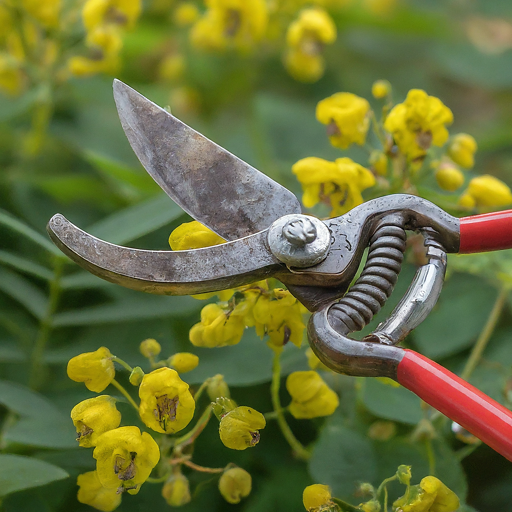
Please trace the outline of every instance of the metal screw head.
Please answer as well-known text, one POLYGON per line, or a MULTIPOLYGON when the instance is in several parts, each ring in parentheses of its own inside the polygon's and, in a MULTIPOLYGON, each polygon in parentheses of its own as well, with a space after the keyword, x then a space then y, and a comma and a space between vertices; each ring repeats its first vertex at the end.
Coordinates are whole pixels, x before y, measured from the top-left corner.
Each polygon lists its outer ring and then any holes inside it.
POLYGON ((297 214, 290 214, 282 217, 274 222, 270 228, 268 238, 269 247, 273 255, 278 259, 289 266, 301 268, 309 267, 314 265, 325 259, 331 243, 331 239, 329 230, 323 222, 313 217, 297 214))
POLYGON ((316 239, 317 235, 317 231, 312 221, 307 218, 301 218, 299 219, 291 219, 283 226, 282 233, 285 239, 293 245, 299 247, 303 247, 316 239))

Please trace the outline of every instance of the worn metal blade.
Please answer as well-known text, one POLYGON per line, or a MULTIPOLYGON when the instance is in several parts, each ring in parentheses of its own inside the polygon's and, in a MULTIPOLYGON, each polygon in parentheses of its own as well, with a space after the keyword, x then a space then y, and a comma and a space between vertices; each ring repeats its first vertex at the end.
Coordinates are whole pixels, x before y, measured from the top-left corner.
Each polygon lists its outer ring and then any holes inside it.
POLYGON ((265 241, 267 232, 265 231, 231 242, 207 248, 185 251, 155 251, 127 248, 103 241, 81 230, 60 214, 56 214, 50 220, 47 227, 48 233, 57 247, 82 267, 101 278, 126 287, 155 294, 184 295, 215 291, 240 286, 271 277, 282 270, 282 266, 266 247, 265 241))
POLYGON ((122 126, 133 149, 145 169, 168 195, 189 214, 227 240, 235 240, 263 230, 283 215, 301 212, 300 204, 294 194, 251 166, 194 130, 119 80, 113 80, 114 96, 122 126))

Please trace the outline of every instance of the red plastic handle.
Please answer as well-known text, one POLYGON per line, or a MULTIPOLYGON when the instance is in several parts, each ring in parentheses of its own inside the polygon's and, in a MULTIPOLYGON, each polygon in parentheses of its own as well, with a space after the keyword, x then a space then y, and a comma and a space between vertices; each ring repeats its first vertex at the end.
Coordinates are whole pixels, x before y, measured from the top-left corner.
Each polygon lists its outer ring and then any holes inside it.
POLYGON ((506 458, 512 461, 512 412, 454 374, 431 360, 411 350, 405 350, 405 355, 398 367, 397 379, 400 384, 412 391, 429 404, 456 422, 506 458))
POLYGON ((459 253, 473 253, 507 249, 512 248, 512 210, 503 211, 461 218, 460 221, 460 246, 459 253))

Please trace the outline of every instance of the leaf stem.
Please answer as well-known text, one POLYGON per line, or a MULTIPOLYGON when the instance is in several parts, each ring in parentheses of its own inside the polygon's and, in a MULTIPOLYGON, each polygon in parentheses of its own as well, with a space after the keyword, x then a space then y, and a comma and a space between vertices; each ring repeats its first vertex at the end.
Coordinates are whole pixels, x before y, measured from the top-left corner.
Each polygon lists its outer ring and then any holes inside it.
POLYGON ((113 379, 111 383, 113 385, 123 394, 128 401, 134 408, 137 412, 138 414, 139 412, 139 408, 136 403, 123 386, 115 379, 113 379))
POLYGON ((205 410, 194 427, 186 434, 179 438, 175 440, 174 445, 175 449, 179 447, 181 448, 185 446, 194 442, 194 441, 199 435, 206 426, 211 416, 212 410, 210 404, 205 410))
POLYGON ((279 426, 285 438, 293 450, 296 456, 301 459, 307 460, 311 457, 311 453, 297 440, 286 421, 280 401, 279 392, 281 375, 280 356, 280 352, 274 351, 273 367, 271 389, 271 395, 274 411, 279 426))
POLYGON ((54 263, 54 272, 53 277, 50 283, 49 297, 45 316, 41 319, 36 339, 33 346, 30 358, 30 369, 29 386, 33 389, 37 389, 41 384, 44 379, 42 372, 44 366, 43 355, 52 330, 53 317, 58 305, 61 292, 60 281, 62 274, 64 264, 62 259, 55 258, 54 263))
POLYGON ((134 369, 123 360, 118 357, 113 355, 111 358, 111 360, 118 363, 126 369, 131 373, 133 370, 134 369))
POLYGON ((469 358, 461 374, 461 378, 467 381, 477 366, 486 347, 493 333, 506 301, 509 291, 505 289, 502 289, 499 294, 491 311, 487 321, 476 342, 472 350, 469 358))

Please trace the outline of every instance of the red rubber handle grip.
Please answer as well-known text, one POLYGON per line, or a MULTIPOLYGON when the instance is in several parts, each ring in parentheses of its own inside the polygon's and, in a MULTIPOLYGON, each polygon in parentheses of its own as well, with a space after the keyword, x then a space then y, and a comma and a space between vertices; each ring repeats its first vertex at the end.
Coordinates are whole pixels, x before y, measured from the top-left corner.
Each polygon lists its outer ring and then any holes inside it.
POLYGON ((503 211, 461 218, 460 221, 460 246, 459 253, 473 253, 507 249, 512 248, 512 210, 503 211))
POLYGON ((423 400, 456 422, 506 458, 512 461, 512 412, 451 372, 429 359, 413 351, 406 349, 404 357, 398 366, 397 379, 399 383, 416 394, 423 400))

